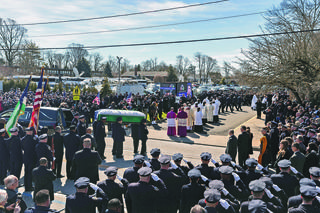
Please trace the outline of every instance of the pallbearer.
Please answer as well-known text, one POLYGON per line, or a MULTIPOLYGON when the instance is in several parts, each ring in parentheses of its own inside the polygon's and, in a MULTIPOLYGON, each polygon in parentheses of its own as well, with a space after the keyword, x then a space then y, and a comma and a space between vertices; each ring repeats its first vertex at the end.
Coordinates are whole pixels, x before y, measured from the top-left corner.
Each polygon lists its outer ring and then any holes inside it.
POLYGON ((174 109, 175 108, 171 107, 171 111, 167 114, 167 123, 168 127, 167 134, 169 136, 175 136, 176 134, 176 120, 177 116, 175 112, 174 113, 174 109))
POLYGON ((188 114, 185 112, 183 107, 181 107, 181 111, 179 112, 177 116, 178 120, 178 135, 181 137, 185 137, 187 134, 187 124, 188 114))

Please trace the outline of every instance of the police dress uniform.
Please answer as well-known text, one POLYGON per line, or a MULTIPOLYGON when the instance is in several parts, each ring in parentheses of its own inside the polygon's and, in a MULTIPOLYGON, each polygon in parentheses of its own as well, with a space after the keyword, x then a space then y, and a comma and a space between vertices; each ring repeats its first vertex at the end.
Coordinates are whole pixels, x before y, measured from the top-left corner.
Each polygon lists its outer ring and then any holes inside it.
MULTIPOLYGON (((36 153, 35 148, 38 142, 38 139, 32 135, 27 135, 23 138, 22 139, 22 144, 24 152, 23 159, 25 173, 24 176, 24 182, 25 190, 28 191, 32 191, 32 170, 36 167, 37 163, 37 157, 36 153)), ((33 131, 31 127, 27 130, 32 131, 33 131)))
POLYGON ((125 136, 126 134, 124 129, 118 121, 122 120, 122 118, 120 117, 118 118, 117 119, 117 123, 114 123, 112 126, 112 130, 113 146, 112 153, 114 156, 115 154, 117 158, 122 158, 123 156, 123 143, 125 140, 125 136))
MULTIPOLYGON (((36 153, 37 157, 37 165, 39 165, 39 160, 43 157, 45 157, 48 161, 48 165, 47 167, 51 169, 51 162, 53 161, 53 157, 52 152, 50 146, 43 142, 38 142, 35 148, 36 153)), ((39 137, 40 140, 47 138, 47 134, 44 134, 39 137)))
MULTIPOLYGON (((208 165, 208 164, 203 163, 195 167, 196 169, 200 170, 201 174, 208 178, 212 180, 216 179, 220 179, 220 175, 216 170, 215 172, 214 167, 208 165)), ((208 160, 210 160, 212 156, 211 154, 207 152, 202 152, 200 156, 202 160, 210 161, 208 160)))
MULTIPOLYGON (((9 162, 10 158, 7 141, 4 137, 0 136, 0 182, 1 186, 3 183, 3 179, 7 176, 7 172, 9 168, 9 162)), ((3 134, 5 131, 5 129, 1 129, 0 132, 0 134, 3 134)))
MULTIPOLYGON (((288 211, 288 213, 315 213, 320 211, 320 208, 317 207, 311 204, 301 204, 296 208, 290 208, 288 211)), ((301 187, 300 186, 301 195, 303 199, 307 199, 310 200, 314 199, 317 195, 318 193, 315 187, 305 186, 301 187)))
POLYGON ((138 124, 135 123, 131 125, 131 136, 133 140, 134 149, 134 153, 136 154, 138 153, 139 139, 139 131, 140 127, 139 124, 138 124))
POLYGON ((141 150, 140 154, 142 155, 146 155, 146 144, 148 137, 149 132, 146 125, 143 123, 146 123, 146 119, 142 119, 141 123, 139 127, 139 138, 141 141, 141 150))
MULTIPOLYGON (((75 153, 79 150, 80 144, 80 138, 75 132, 72 131, 64 136, 65 153, 66 159, 67 160, 66 167, 67 178, 70 179, 74 179, 74 170, 72 170, 72 163, 74 156, 75 153)), ((73 127, 74 129, 74 126, 73 127)))
POLYGON ((225 153, 230 155, 232 159, 232 161, 236 162, 235 161, 235 160, 237 153, 237 139, 235 135, 231 135, 228 140, 227 145, 225 152, 225 153))
POLYGON ((41 206, 37 206, 33 208, 30 208, 23 213, 50 213, 52 212, 53 213, 57 211, 53 210, 52 210, 48 207, 41 206))
POLYGON ((34 197, 39 190, 45 189, 49 190, 50 199, 51 201, 54 200, 54 195, 53 182, 56 178, 56 177, 51 169, 46 168, 48 167, 42 166, 41 165, 38 167, 33 169, 32 174, 33 181, 35 184, 34 197))
MULTIPOLYGON (((124 195, 127 190, 129 183, 125 178, 122 178, 121 181, 122 184, 118 183, 113 180, 109 179, 103 180, 105 181, 100 181, 97 185, 104 191, 107 196, 109 200, 116 198, 120 200, 121 203, 123 203, 123 200, 122 195, 124 195)), ((111 177, 117 175, 117 170, 119 170, 115 167, 111 166, 106 169, 104 173, 109 177, 111 177)), ((122 208, 123 210, 123 206, 122 204, 122 208)))
MULTIPOLYGON (((76 192, 76 193, 67 197, 65 207, 65 212, 68 213, 96 213, 96 208, 103 205, 106 202, 107 198, 106 196, 102 198, 96 198, 89 195, 85 193, 80 192, 76 192)), ((89 178, 83 177, 82 177, 75 181, 75 187, 79 189, 83 189, 89 187, 90 182, 89 178)))
MULTIPOLYGON (((180 153, 176 153, 172 155, 172 159, 176 164, 184 173, 186 176, 187 177, 188 172, 194 168, 194 166, 190 161, 184 160, 187 164, 187 166, 181 165, 181 160, 182 162, 183 156, 184 155, 180 153), (176 163, 179 162, 180 162, 180 163, 176 163)), ((186 178, 186 183, 184 184, 188 184, 189 182, 189 180, 190 179, 186 178)), ((174 172, 177 170, 171 170, 175 173, 179 175, 179 173, 174 172)))
POLYGON ((53 134, 54 148, 54 154, 56 159, 55 160, 55 166, 54 171, 58 178, 62 177, 61 172, 62 165, 64 152, 64 144, 63 139, 64 139, 59 132, 55 132, 54 136, 53 134))
MULTIPOLYGON (((98 121, 96 125, 95 136, 97 146, 97 150, 99 154, 102 159, 105 159, 104 152, 106 144, 105 141, 106 134, 105 129, 105 123, 104 125, 103 121, 98 121)), ((103 117, 102 119, 104 119, 103 117)))
POLYGON ((192 207, 197 204, 199 200, 203 198, 203 194, 205 190, 205 186, 198 184, 198 180, 201 176, 201 175, 200 171, 196 169, 193 169, 188 172, 188 176, 191 180, 191 183, 188 184, 183 186, 181 190, 180 208, 179 213, 189 213, 192 207))
MULTIPOLYGON (((82 122, 79 120, 77 124, 77 132, 80 137, 86 134, 86 126, 84 122, 82 122)), ((83 115, 79 117, 79 119, 84 118, 85 118, 83 115)))
MULTIPOLYGON (((7 143, 9 148, 10 158, 10 174, 11 174, 15 175, 19 180, 20 178, 23 160, 23 156, 21 142, 19 136, 15 136, 13 135, 8 139, 7 143)), ((10 130, 11 133, 16 132, 19 130, 15 127, 10 130)))
MULTIPOLYGON (((149 183, 141 181, 135 183, 131 183, 128 185, 128 189, 126 193, 125 199, 128 213, 158 213, 157 208, 160 204, 158 200, 168 195, 166 187, 162 181, 158 180, 159 181, 153 181, 153 186, 149 181, 149 183)), ((143 167, 138 170, 139 175, 143 177, 151 175, 152 169, 147 167, 143 167)), ((168 204, 163 204, 166 205, 168 204)))
POLYGON ((151 165, 152 170, 155 171, 160 170, 161 166, 159 160, 158 161, 157 156, 158 158, 161 152, 160 149, 156 148, 153 148, 150 152, 150 153, 153 158, 149 160, 149 162, 151 165))
POLYGON ((96 148, 97 147, 95 138, 91 134, 87 133, 81 137, 81 142, 80 149, 83 149, 83 143, 84 139, 89 138, 91 141, 91 149, 97 151, 96 148))
POLYGON ((94 151, 89 148, 83 148, 85 149, 76 152, 74 156, 72 169, 75 170, 75 179, 77 179, 81 177, 85 177, 89 178, 91 183, 96 183, 99 179, 99 172, 98 174, 99 168, 99 164, 101 164, 102 160, 99 155, 98 152, 94 151))
MULTIPOLYGON (((185 178, 185 177, 182 171, 181 176, 176 174, 169 170, 160 168, 162 169, 159 170, 154 172, 165 184, 167 188, 168 192, 168 196, 159 199, 159 204, 157 210, 158 213, 173 213, 177 212, 181 190, 182 185, 185 178)), ((167 155, 162 155, 159 159, 160 163, 164 165, 168 164, 170 163, 171 157, 167 155)))
MULTIPOLYGON (((138 171, 141 167, 134 166, 134 167, 129 168, 124 171, 124 175, 123 176, 129 183, 138 182, 139 180, 139 176, 138 171)), ((134 163, 140 165, 142 165, 144 162, 144 156, 140 155, 136 155, 133 160, 134 163)))

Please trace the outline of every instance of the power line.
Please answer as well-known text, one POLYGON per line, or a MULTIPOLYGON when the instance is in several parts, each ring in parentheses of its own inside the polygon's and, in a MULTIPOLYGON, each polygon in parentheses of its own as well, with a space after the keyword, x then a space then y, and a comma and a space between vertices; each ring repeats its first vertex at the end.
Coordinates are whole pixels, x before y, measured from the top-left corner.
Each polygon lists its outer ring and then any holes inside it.
POLYGON ((217 1, 213 1, 201 3, 185 5, 183 6, 174 7, 161 9, 138 12, 122 14, 106 16, 96 17, 86 18, 74 19, 66 20, 54 21, 40 22, 34 23, 30 23, 18 24, 21 25, 25 26, 36 25, 55 24, 63 23, 76 22, 95 20, 122 17, 131 16, 144 14, 161 12, 166 11, 181 9, 189 8, 191 7, 195 7, 213 4, 225 2, 230 0, 219 0, 217 1))
MULTIPOLYGON (((238 36, 222 37, 215 38, 199 39, 186 40, 170 41, 157 42, 139 43, 124 44, 106 45, 88 46, 84 46, 81 48, 86 49, 92 49, 113 48, 124 47, 145 46, 149 46, 158 45, 171 44, 188 43, 203 42, 210 41, 227 40, 240 39, 249 38, 253 38, 267 36, 271 36, 289 34, 312 32, 320 31, 320 27, 315 29, 308 30, 292 31, 286 32, 266 33, 260 34, 242 35, 238 36)), ((28 49, 17 49, 20 50, 30 50, 28 51, 37 50, 58 50, 71 49, 74 47, 54 47, 52 48, 48 48, 28 49)), ((6 50, 2 48, 1 48, 0 50, 6 50)))
POLYGON ((242 14, 229 16, 206 19, 196 20, 193 21, 179 22, 168 24, 153 25, 136 27, 127 28, 123 28, 110 30, 105 30, 95 31, 83 32, 67 33, 55 34, 41 35, 33 36, 29 36, 29 38, 44 37, 55 37, 62 36, 81 35, 92 34, 105 33, 118 32, 123 31, 127 31, 145 29, 157 28, 164 27, 181 25, 190 24, 196 23, 213 21, 218 20, 229 19, 241 17, 256 15, 262 14, 267 12, 269 11, 260 11, 262 12, 257 12, 242 14))

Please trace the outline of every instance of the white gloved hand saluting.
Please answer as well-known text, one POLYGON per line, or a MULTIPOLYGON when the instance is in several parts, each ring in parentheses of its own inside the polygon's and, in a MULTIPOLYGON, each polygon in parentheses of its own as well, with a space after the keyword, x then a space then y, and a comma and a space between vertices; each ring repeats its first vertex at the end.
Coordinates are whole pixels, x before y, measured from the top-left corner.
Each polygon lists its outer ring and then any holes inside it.
POLYGON ((205 182, 209 179, 203 175, 201 175, 201 179, 205 182))
POLYGON ((100 188, 98 186, 92 183, 89 183, 90 187, 95 191, 96 191, 100 188))
POLYGON ((150 162, 146 161, 144 161, 145 165, 150 168, 151 166, 150 162))
POLYGON ((175 169, 179 168, 178 167, 175 163, 171 161, 170 163, 172 168, 175 169))
POLYGON ((264 190, 267 195, 271 200, 274 196, 270 191, 270 189, 269 191, 266 187, 264 190))
POLYGON ((233 172, 232 174, 236 182, 238 182, 240 179, 239 175, 233 172))
POLYGON ((151 176, 154 181, 159 181, 160 180, 159 177, 155 174, 151 173, 151 176))
POLYGON ((121 176, 117 175, 117 179, 121 181, 123 178, 121 176))

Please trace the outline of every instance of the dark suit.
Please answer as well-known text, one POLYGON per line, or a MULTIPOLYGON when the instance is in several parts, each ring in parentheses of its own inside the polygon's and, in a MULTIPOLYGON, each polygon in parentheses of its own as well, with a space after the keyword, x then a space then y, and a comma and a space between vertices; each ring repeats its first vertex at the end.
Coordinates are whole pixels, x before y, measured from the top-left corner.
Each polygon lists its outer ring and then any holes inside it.
POLYGON ((124 129, 121 125, 120 123, 114 123, 112 126, 112 131, 113 145, 112 154, 115 155, 117 156, 115 157, 122 157, 123 155, 123 143, 125 140, 125 136, 126 134, 124 129))
POLYGON ((131 136, 133 140, 134 149, 134 153, 138 153, 139 139, 139 124, 132 124, 131 128, 132 132, 131 130, 131 136))
POLYGON ((250 135, 245 131, 240 134, 239 134, 237 142, 238 146, 238 162, 240 166, 245 167, 245 162, 248 157, 249 157, 250 139, 250 135))
POLYGON ((71 168, 75 170, 75 180, 81 177, 87 177, 89 178, 91 183, 96 183, 99 179, 98 169, 99 165, 102 161, 97 151, 92 151, 92 150, 88 148, 84 148, 84 149, 79 151, 75 153, 73 163, 73 167, 71 168))
POLYGON ((235 160, 237 153, 237 140, 236 136, 232 135, 231 135, 228 140, 227 145, 225 152, 225 153, 230 155, 233 161, 235 161, 235 160))
POLYGON ((61 176, 62 161, 63 161, 64 148, 63 137, 60 133, 56 132, 53 137, 54 145, 54 154, 56 159, 55 161, 55 165, 54 172, 56 173, 57 177, 61 176))
POLYGON ((19 179, 20 179, 21 170, 23 161, 23 156, 21 142, 19 136, 13 136, 9 138, 7 142, 8 144, 10 156, 10 173, 14 175, 19 179))
POLYGON ((94 136, 96 140, 97 148, 97 150, 101 158, 105 157, 104 156, 104 152, 106 144, 105 141, 106 134, 105 129, 105 125, 102 121, 98 121, 100 122, 97 122, 96 127, 94 131, 94 136))
POLYGON ((54 200, 53 182, 56 178, 56 177, 52 171, 53 170, 48 169, 44 166, 40 166, 32 170, 33 180, 35 184, 34 196, 35 196, 37 192, 43 189, 45 189, 49 190, 50 198, 50 200, 54 200))
POLYGON ((291 156, 289 160, 291 161, 291 166, 295 168, 297 168, 295 169, 301 173, 303 173, 303 170, 306 157, 299 151, 296 152, 291 156))
POLYGON ((74 157, 74 154, 79 150, 80 144, 80 137, 75 133, 71 131, 70 132, 70 133, 64 136, 64 143, 65 147, 66 157, 67 162, 66 167, 67 178, 69 179, 73 179, 74 177, 74 173, 71 173, 72 162, 74 157))
POLYGON ((38 139, 32 135, 26 135, 22 140, 22 146, 24 151, 23 160, 25 171, 24 181, 25 189, 29 191, 32 187, 32 172, 35 167, 36 167, 37 163, 37 155, 35 149, 36 146, 38 142, 38 139))

